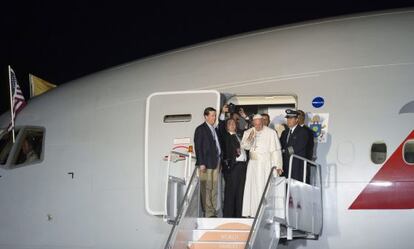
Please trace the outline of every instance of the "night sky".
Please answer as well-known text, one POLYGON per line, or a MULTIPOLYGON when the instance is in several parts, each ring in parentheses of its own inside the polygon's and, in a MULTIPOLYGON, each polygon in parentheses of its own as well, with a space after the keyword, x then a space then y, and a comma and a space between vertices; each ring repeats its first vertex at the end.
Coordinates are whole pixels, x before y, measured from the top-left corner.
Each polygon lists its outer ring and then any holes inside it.
POLYGON ((31 73, 55 84, 61 84, 88 74, 147 56, 197 43, 254 30, 309 20, 353 13, 414 6, 414 0, 408 1, 400 0, 385 2, 351 0, 340 3, 332 1, 327 3, 311 1, 276 1, 272 4, 248 3, 227 4, 222 1, 193 1, 191 5, 172 1, 165 4, 155 0, 153 4, 140 4, 139 0, 130 5, 117 1, 94 3, 71 1, 64 2, 63 1, 23 1, 26 3, 2 3, 0 10, 1 29, 0 48, 0 114, 9 109, 9 98, 7 65, 11 65, 17 75, 20 86, 27 98, 29 94, 28 81, 28 74, 31 73))

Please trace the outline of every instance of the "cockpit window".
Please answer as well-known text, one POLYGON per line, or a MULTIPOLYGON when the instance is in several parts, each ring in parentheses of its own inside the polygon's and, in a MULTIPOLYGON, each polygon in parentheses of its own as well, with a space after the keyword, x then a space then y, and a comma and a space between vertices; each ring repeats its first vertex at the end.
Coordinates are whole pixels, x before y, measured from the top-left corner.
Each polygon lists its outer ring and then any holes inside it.
POLYGON ((11 169, 26 166, 38 163, 42 161, 44 155, 43 151, 44 143, 44 128, 40 127, 21 127, 18 129, 16 129, 15 136, 15 143, 13 143, 12 132, 6 132, 0 133, 0 168, 11 169))
MULTIPOLYGON (((13 146, 13 143, 12 132, 8 132, 7 130, 2 130, 0 133, 0 165, 5 165, 9 156, 11 150, 13 146)), ((15 130, 15 137, 17 137, 19 130, 15 130)))
POLYGON ((403 151, 403 157, 405 162, 411 165, 414 165, 414 140, 409 140, 404 144, 403 151))
POLYGON ((44 132, 42 128, 33 128, 32 127, 24 129, 22 136, 20 137, 18 146, 16 150, 13 166, 10 168, 19 167, 23 165, 38 163, 41 161, 41 157, 43 148, 43 136, 44 132))
POLYGON ((373 143, 371 149, 371 161, 376 164, 380 164, 384 162, 386 160, 387 154, 387 148, 385 143, 383 142, 375 142, 377 143, 373 143))

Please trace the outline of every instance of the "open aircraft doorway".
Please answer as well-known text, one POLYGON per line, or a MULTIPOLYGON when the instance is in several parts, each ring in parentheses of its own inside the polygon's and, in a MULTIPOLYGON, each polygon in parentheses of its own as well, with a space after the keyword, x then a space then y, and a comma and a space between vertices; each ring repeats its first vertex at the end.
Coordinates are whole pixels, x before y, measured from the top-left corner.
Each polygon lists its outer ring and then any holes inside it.
POLYGON ((226 103, 229 107, 229 113, 234 113, 246 115, 248 120, 251 120, 254 114, 267 114, 269 117, 269 122, 268 126, 276 130, 279 136, 284 129, 285 119, 285 110, 290 108, 295 109, 297 108, 297 95, 290 95, 274 94, 272 95, 233 95, 227 98, 226 103))
POLYGON ((174 218, 181 202, 189 179, 194 168, 195 160, 189 165, 186 159, 176 153, 187 153, 189 147, 193 145, 195 128, 204 121, 203 112, 206 107, 214 107, 219 113, 224 104, 233 105, 237 114, 242 108, 246 115, 251 117, 258 113, 267 113, 271 118, 269 126, 278 131, 279 137, 284 128, 283 124, 285 123, 284 115, 286 108, 297 108, 297 96, 277 94, 269 95, 250 95, 222 94, 215 90, 201 90, 194 91, 160 92, 151 94, 147 99, 145 137, 145 195, 146 209, 150 214, 163 216, 168 220, 174 218), (174 157, 169 162, 168 157, 174 157))

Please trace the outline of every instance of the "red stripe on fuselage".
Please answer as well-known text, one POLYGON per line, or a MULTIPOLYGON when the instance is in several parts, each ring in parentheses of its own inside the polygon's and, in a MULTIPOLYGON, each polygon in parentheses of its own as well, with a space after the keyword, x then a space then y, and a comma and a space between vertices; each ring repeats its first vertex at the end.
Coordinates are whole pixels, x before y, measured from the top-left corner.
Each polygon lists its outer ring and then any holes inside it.
POLYGON ((403 158, 403 147, 406 141, 410 139, 414 139, 414 130, 413 130, 385 163, 365 188, 359 195, 348 209, 414 209, 414 165, 408 165, 403 158))

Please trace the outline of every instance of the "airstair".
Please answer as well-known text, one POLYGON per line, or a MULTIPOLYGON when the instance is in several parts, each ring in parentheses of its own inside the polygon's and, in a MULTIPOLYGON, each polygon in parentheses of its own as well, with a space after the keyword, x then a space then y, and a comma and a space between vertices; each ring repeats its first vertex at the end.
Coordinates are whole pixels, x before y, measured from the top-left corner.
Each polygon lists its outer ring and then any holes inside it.
MULTIPOLYGON (((167 213, 165 220, 173 225, 164 249, 189 249, 244 248, 248 249, 277 248, 281 240, 288 244, 290 240, 301 238, 306 239, 317 239, 322 230, 322 190, 320 165, 296 155, 292 155, 290 159, 288 177, 279 177, 276 173, 276 168, 272 168, 255 218, 203 218, 200 201, 200 187, 197 169, 192 170, 191 178, 179 180, 170 177, 168 191, 169 198, 166 205, 167 213), (293 159, 303 161, 304 174, 301 182, 291 177, 293 159), (185 193, 176 190, 185 188, 185 193), (181 202, 177 199, 182 197, 181 202), (181 187, 177 187, 178 182, 181 187), (308 175, 308 184, 306 179, 308 175)), ((181 157, 186 157, 186 164, 191 168, 192 154, 179 153, 181 157)))
POLYGON ((250 233, 251 226, 253 222, 253 219, 243 219, 221 218, 198 218, 196 222, 196 229, 193 230, 192 235, 192 240, 187 242, 187 248, 196 249, 228 248, 242 249, 245 248, 246 243, 250 233))

